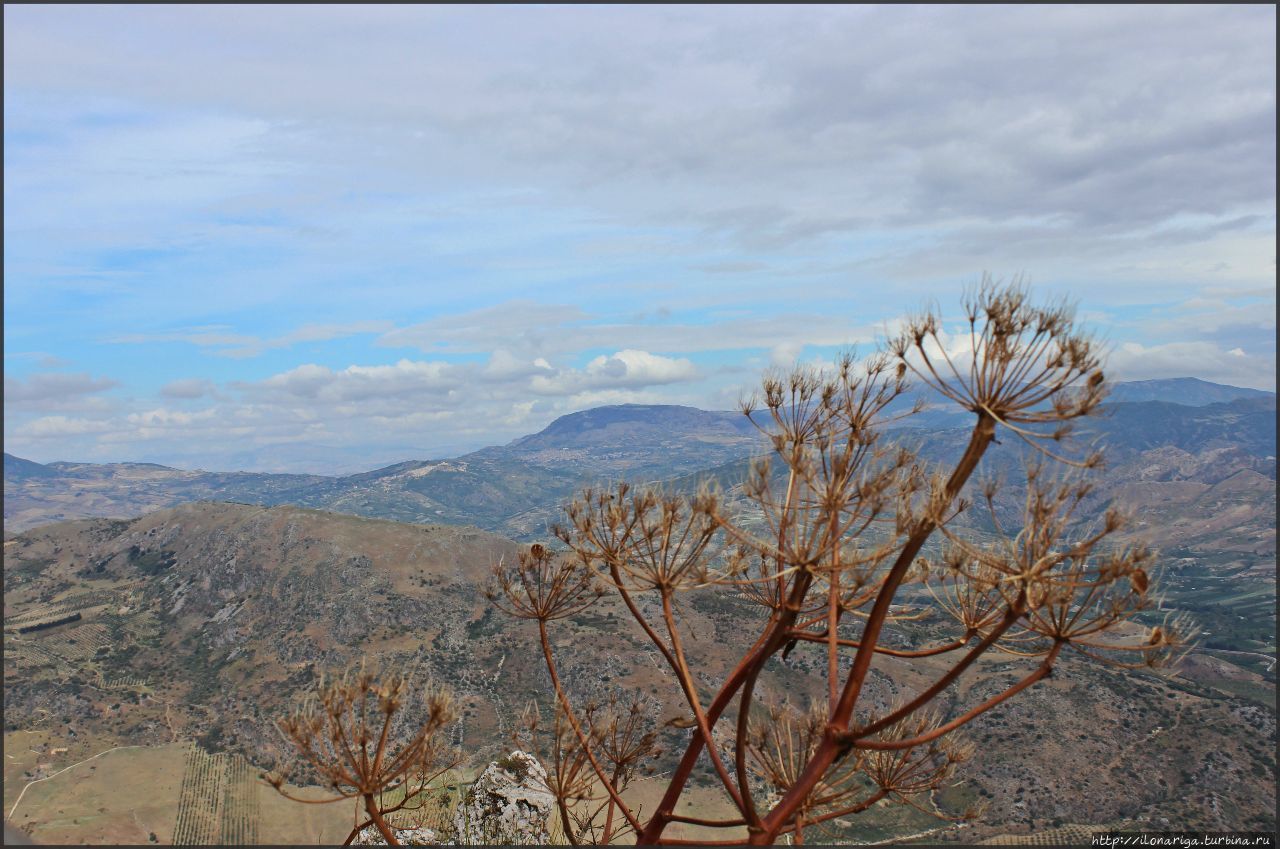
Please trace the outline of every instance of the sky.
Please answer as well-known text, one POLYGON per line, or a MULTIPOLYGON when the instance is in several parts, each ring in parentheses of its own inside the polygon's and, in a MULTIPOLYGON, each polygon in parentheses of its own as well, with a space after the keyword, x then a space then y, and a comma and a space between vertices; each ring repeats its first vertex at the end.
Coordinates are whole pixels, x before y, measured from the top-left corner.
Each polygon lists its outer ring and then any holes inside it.
POLYGON ((869 354, 905 314, 933 305, 954 322, 963 292, 984 275, 1026 278, 1038 298, 1071 298, 1083 323, 1108 345, 1108 373, 1120 381, 1185 376, 1275 391, 1276 25, 1274 6, 801 7, 4 6, 4 451, 37 461, 156 462, 191 469, 346 473, 409 459, 442 458, 537 431, 564 413, 612 403, 675 403, 730 410, 767 367, 825 360, 849 345, 869 354))

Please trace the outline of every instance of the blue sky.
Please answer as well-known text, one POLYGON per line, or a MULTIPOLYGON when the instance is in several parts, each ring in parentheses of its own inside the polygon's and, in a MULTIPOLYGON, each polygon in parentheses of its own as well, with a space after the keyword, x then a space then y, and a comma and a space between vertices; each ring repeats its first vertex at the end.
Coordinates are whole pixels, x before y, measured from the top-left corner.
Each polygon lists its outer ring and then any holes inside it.
POLYGON ((728 409, 766 366, 828 357, 842 344, 869 349, 898 316, 934 300, 950 311, 980 274, 1025 275, 1042 296, 1068 295, 1111 348, 1110 373, 1121 379, 1186 376, 1275 390, 1275 11, 1273 7, 230 7, 8 6, 4 10, 5 450, 34 460, 151 461, 192 468, 335 472, 456 453, 537 430, 562 413, 606 403, 667 402, 728 409))

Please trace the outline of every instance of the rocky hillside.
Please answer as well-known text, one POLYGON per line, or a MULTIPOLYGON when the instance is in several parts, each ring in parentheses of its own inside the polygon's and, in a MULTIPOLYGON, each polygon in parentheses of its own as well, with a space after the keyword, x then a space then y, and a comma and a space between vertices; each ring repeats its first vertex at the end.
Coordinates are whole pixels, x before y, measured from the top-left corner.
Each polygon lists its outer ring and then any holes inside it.
MULTIPOLYGON (((53 763, 70 763, 117 745, 156 745, 186 739, 266 765, 277 749, 271 722, 324 671, 367 653, 446 683, 459 692, 464 714, 449 736, 480 763, 504 748, 521 707, 533 699, 548 717, 548 683, 529 628, 490 608, 480 591, 492 562, 513 555, 514 544, 474 528, 393 523, 295 508, 201 503, 157 511, 131 521, 89 520, 44 526, 15 536, 5 543, 5 734, 18 735, 55 717, 62 753, 53 763), (64 625, 17 634, 20 626, 65 618, 69 612, 81 617, 64 625)), ((1173 680, 1070 661, 1049 681, 972 726, 981 753, 959 785, 934 799, 946 811, 982 800, 989 804, 979 836, 1052 826, 1055 822, 1159 824, 1159 816, 1189 828, 1273 828, 1275 683, 1252 651, 1199 652, 1173 680)), ((655 724, 675 714, 678 697, 657 656, 617 604, 605 602, 555 626, 552 641, 575 697, 601 696, 614 688, 646 695, 655 724)), ((752 636, 760 612, 731 593, 709 590, 686 596, 679 615, 695 638, 689 647, 708 682, 720 679, 752 636)), ((822 842, 911 833, 947 825, 929 816, 894 807, 831 829, 822 842)), ((803 647, 767 670, 763 687, 776 698, 818 696, 820 657, 803 647)), ((924 685, 939 660, 879 663, 868 693, 880 707, 924 685)), ((949 697, 957 705, 981 700, 1021 668, 1004 657, 982 663, 949 697)), ((664 750, 675 751, 689 732, 663 725, 664 750)), ((928 637, 937 626, 924 622, 895 626, 928 637)), ((1210 587, 1218 594, 1239 590, 1238 579, 1210 587)))
MULTIPOLYGON (((250 751, 266 741, 264 722, 320 670, 335 667, 363 652, 424 664, 423 671, 448 679, 472 700, 484 700, 488 679, 475 673, 497 665, 497 655, 476 665, 470 651, 478 620, 488 623, 479 589, 492 564, 514 552, 512 543, 472 528, 408 525, 285 507, 267 508, 220 503, 196 503, 154 512, 134 521, 89 520, 44 526, 5 543, 5 625, 38 620, 60 605, 83 616, 61 633, 6 634, 6 704, 11 718, 54 705, 70 715, 73 730, 87 721, 97 734, 116 734, 139 740, 162 740, 174 733, 226 741, 221 745, 250 751), (151 694, 128 709, 100 715, 91 706, 93 694, 127 679, 151 694), (43 660, 52 664, 53 678, 30 672, 43 660), (168 705, 157 717, 153 705, 168 705)), ((457 731, 460 741, 497 740, 496 729, 486 727, 472 740, 473 710, 457 731)))

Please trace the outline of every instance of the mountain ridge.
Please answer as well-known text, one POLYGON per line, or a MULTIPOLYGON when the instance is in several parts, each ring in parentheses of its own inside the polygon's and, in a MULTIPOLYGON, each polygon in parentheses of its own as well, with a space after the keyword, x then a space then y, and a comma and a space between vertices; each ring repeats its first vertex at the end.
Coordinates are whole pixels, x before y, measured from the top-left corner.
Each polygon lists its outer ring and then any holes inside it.
POLYGON ((1188 406, 1200 406, 1243 398, 1275 397, 1275 393, 1262 390, 1219 384, 1191 377, 1118 382, 1112 385, 1109 398, 1112 402, 1167 401, 1188 406), (1176 395, 1178 400, 1170 399, 1176 395))
MULTIPOLYGON (((97 464, 62 462, 40 464, 5 453, 5 529, 11 532, 63 519, 97 517, 129 518, 156 509, 194 500, 225 500, 266 505, 287 504, 397 521, 472 524, 519 538, 543 532, 563 503, 584 486, 623 480, 641 483, 679 479, 733 463, 760 451, 765 444, 749 420, 739 413, 673 405, 613 405, 567 414, 536 433, 454 458, 407 461, 346 476, 190 471, 148 463, 97 464)), ((1255 392, 1229 401, 1190 406, 1160 400, 1108 403, 1099 418, 1082 423, 1082 436, 1105 439, 1113 461, 1137 463, 1143 453, 1169 447, 1192 454, 1223 448, 1228 469, 1246 468, 1275 480, 1275 394, 1255 392)), ((928 452, 942 450, 964 435, 970 413, 955 409, 921 414, 910 428, 893 429, 896 438, 920 443, 928 452)), ((1186 459, 1156 455, 1152 462, 1186 466, 1186 459)), ((1180 473, 1172 466, 1164 477, 1177 478, 1180 473)), ((1015 456, 1005 450, 993 458, 1015 456)))
MULTIPOLYGON (((1192 377, 1117 382, 1112 384, 1106 403, 1131 403, 1145 401, 1160 401, 1187 406, 1202 406, 1243 398, 1275 398, 1275 392, 1215 383, 1192 377)), ((620 404, 595 407, 558 416, 540 431, 515 438, 502 445, 485 446, 471 453, 518 447, 548 436, 565 431, 567 422, 592 418, 596 414, 606 411, 655 410, 685 411, 738 423, 737 429, 746 432, 752 429, 740 412, 733 410, 710 410, 684 405, 638 404, 620 404)), ((51 468, 66 469, 83 466, 145 467, 210 474, 262 474, 344 478, 368 475, 407 464, 439 461, 408 459, 372 469, 343 475, 318 475, 301 472, 263 472, 242 470, 220 471, 193 469, 141 461, 120 461, 104 463, 60 460, 43 463, 22 458, 5 450, 6 472, 10 461, 51 468)))

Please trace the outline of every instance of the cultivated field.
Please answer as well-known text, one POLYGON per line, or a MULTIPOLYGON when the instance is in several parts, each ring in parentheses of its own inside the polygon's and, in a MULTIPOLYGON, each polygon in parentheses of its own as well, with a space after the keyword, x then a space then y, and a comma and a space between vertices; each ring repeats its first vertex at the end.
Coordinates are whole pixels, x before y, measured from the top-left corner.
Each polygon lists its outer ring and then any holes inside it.
MULTIPOLYGON (((55 844, 112 843, 187 845, 323 844, 340 842, 351 828, 351 804, 301 805, 285 799, 257 779, 259 770, 242 758, 222 754, 210 755, 189 741, 154 747, 124 747, 84 760, 69 763, 38 750, 51 742, 49 732, 18 732, 5 735, 4 805, 13 822, 39 842, 55 844), (31 782, 22 777, 45 762, 54 761, 46 779, 31 782)), ((291 792, 310 798, 327 798, 321 788, 291 788, 291 792)))

